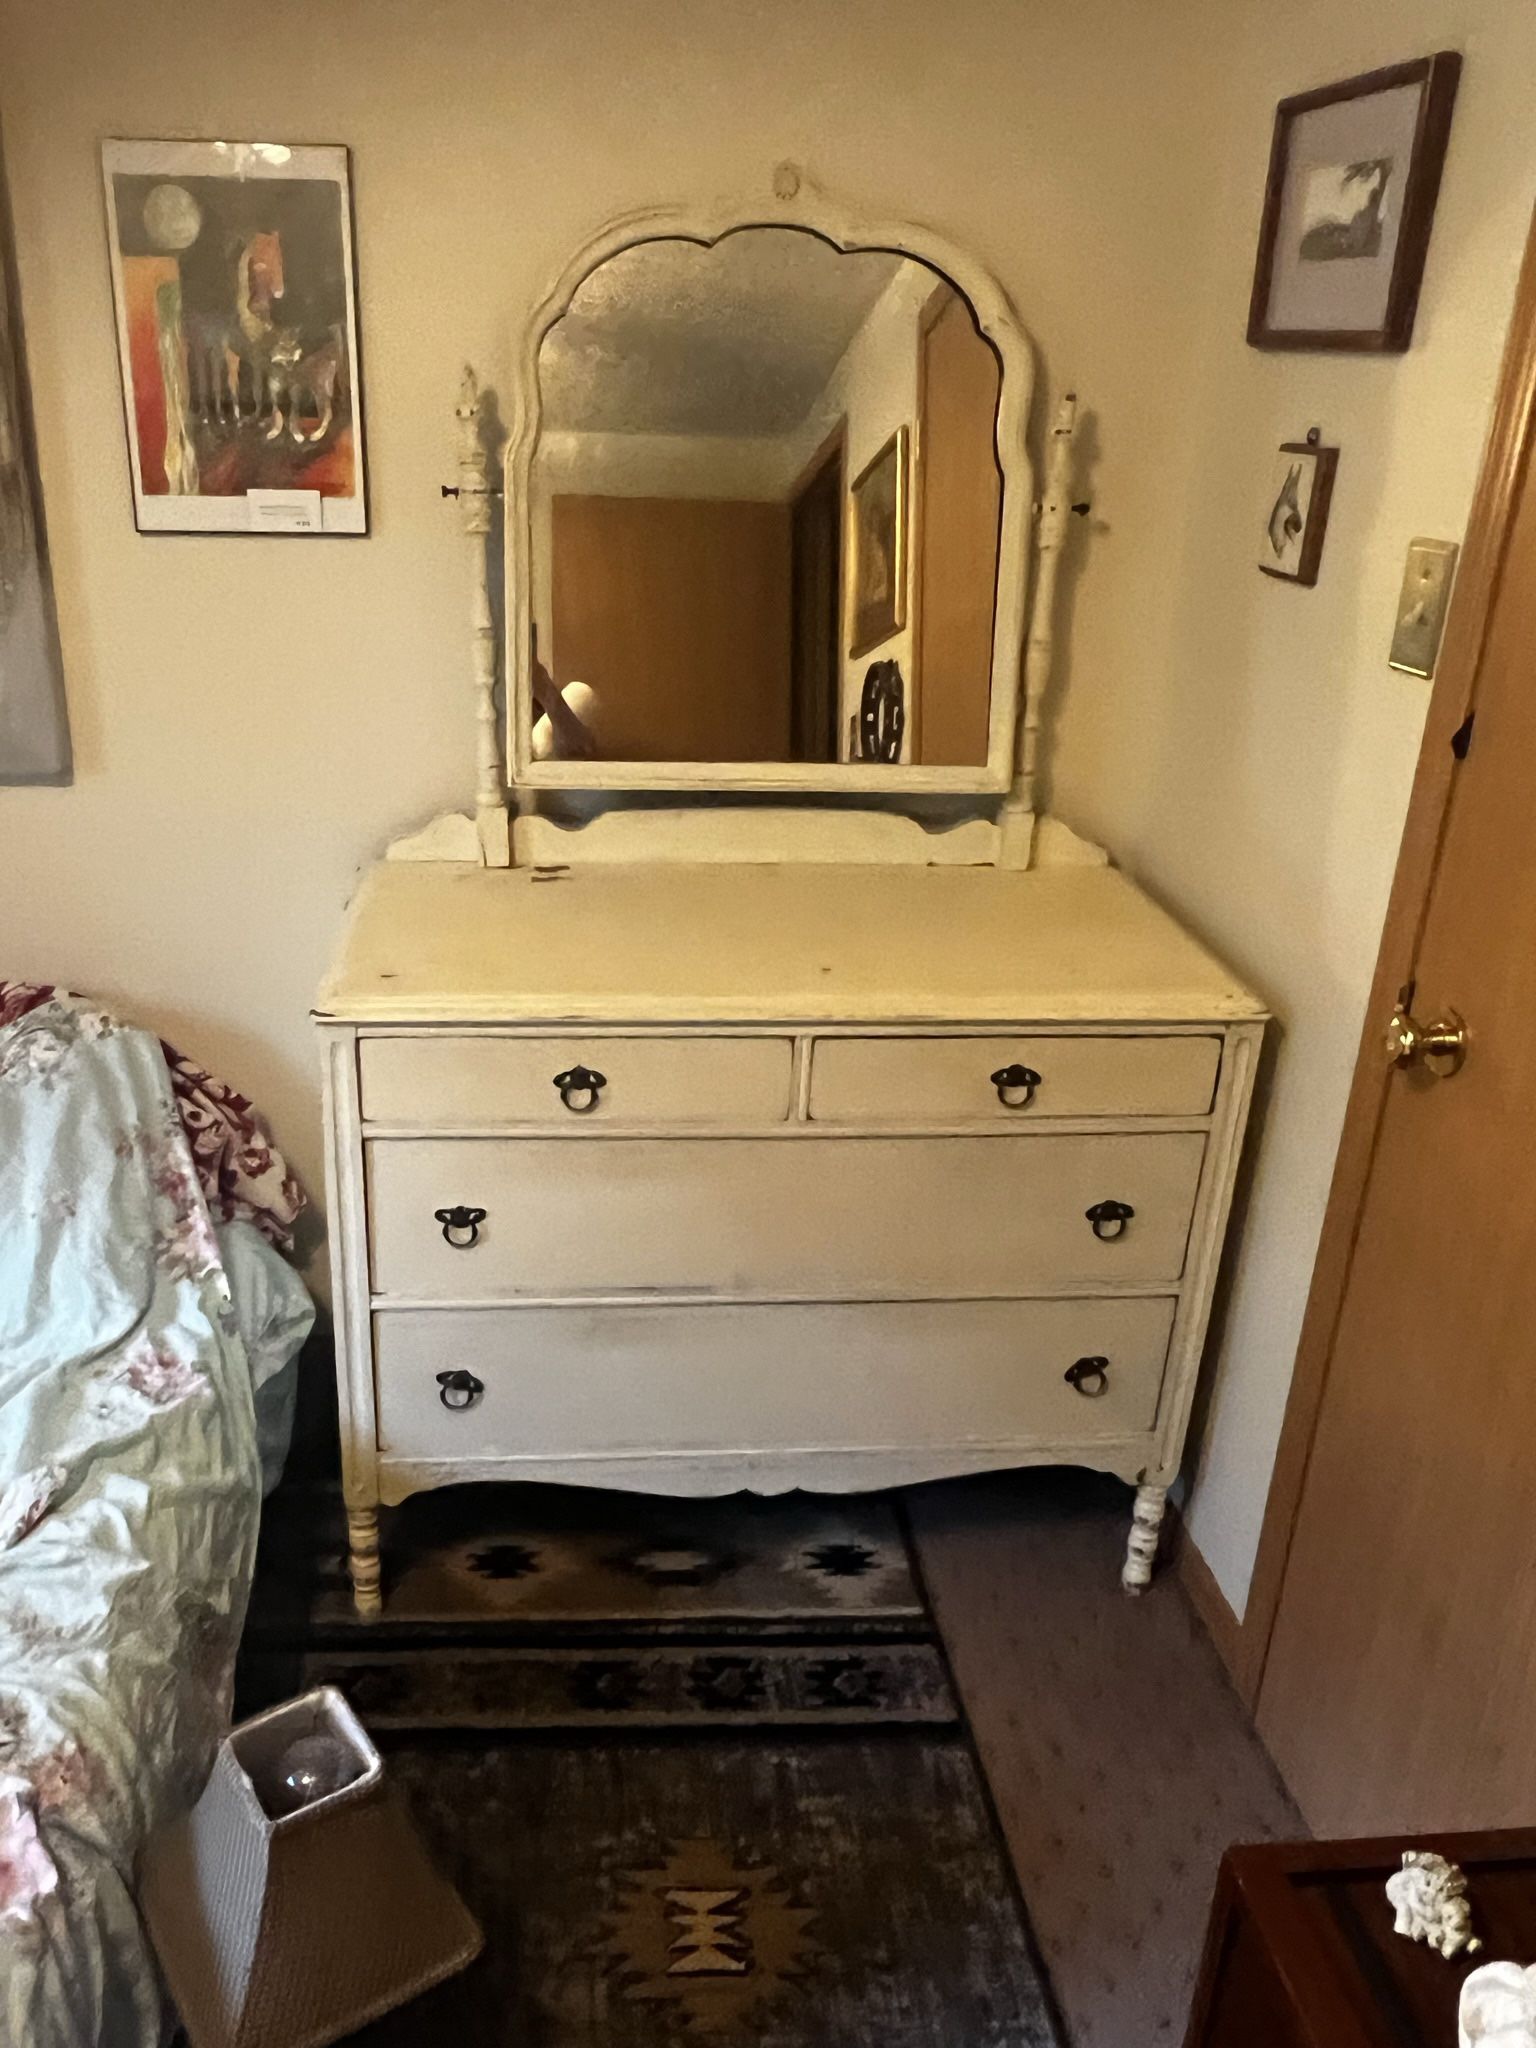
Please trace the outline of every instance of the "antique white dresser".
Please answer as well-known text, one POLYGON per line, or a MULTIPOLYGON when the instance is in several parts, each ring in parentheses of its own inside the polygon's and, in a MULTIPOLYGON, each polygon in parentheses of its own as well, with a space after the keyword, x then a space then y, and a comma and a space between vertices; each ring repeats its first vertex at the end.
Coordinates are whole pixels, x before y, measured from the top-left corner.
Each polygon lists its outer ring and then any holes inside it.
MULTIPOLYGON (((816 663, 792 674, 800 736, 775 763, 609 760, 597 711, 627 686, 622 660, 585 692, 560 673, 561 601, 555 600, 552 681, 523 628, 541 607, 538 552, 625 492, 611 473, 539 526, 539 350, 593 270, 635 247, 635 223, 617 223, 577 258, 529 323, 506 462, 511 800, 503 786, 483 545, 491 513, 473 386, 461 406, 461 507, 475 543, 472 622, 482 737, 475 818, 440 820, 364 876, 315 1011, 323 1048, 344 1473, 357 1604, 380 1610, 379 1507, 457 1480, 526 1479, 684 1494, 881 1487, 994 1468, 1071 1461, 1118 1475, 1137 1489, 1123 1583, 1145 1584, 1189 1417, 1263 1029, 1263 1004, 1105 859, 1035 807, 1036 752, 1050 648, 1050 580, 1068 528, 1072 415, 1062 409, 1029 577, 1031 482, 1023 435, 1030 361, 1001 290, 959 251, 913 229, 859 229, 781 172, 775 218, 837 247, 936 260, 947 298, 888 270, 840 296, 807 276, 807 303, 831 312, 846 472, 827 497, 858 563, 860 383, 846 366, 876 316, 921 352, 960 287, 1000 364, 983 723, 971 766, 923 757, 944 665, 930 635, 946 592, 928 588, 929 644, 885 583, 833 589, 834 672, 822 671, 824 754, 807 752, 816 663), (676 788, 692 807, 605 811, 584 827, 541 815, 538 791, 676 788), (877 675, 838 672, 864 602, 906 616, 877 675), (918 822, 925 799, 967 789, 978 799, 968 819, 918 822), (847 797, 872 790, 909 795, 915 816, 849 812, 847 797), (780 809, 788 792, 841 792, 843 810, 780 809), (725 813, 700 800, 722 789, 759 792, 762 807, 725 813), (558 688, 552 754, 535 730, 558 688), (896 329, 904 298, 928 310, 896 329)), ((909 398, 911 524, 895 561, 916 602, 933 561, 944 446, 921 383, 909 398)), ((649 249, 667 226, 702 261, 760 210, 646 222, 649 249)), ((609 441, 565 411, 564 478, 609 441)), ((949 373, 937 346, 923 357, 929 382, 949 373)), ((651 315, 632 298, 629 346, 651 315)))

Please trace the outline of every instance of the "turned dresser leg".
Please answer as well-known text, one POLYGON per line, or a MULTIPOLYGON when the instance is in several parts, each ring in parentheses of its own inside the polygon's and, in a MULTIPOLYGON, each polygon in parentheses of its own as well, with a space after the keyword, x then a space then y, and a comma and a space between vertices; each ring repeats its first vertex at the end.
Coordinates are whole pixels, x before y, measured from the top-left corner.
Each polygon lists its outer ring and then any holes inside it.
POLYGON ((1126 1594, 1137 1595, 1150 1581, 1159 1543, 1159 1534, 1166 1507, 1167 1487, 1143 1484, 1137 1490, 1121 1583, 1126 1594))
POLYGON ((360 1617, 369 1618, 378 1616, 382 1612, 379 1508, 375 1505, 370 1507, 349 1507, 347 1511, 350 1569, 355 1607, 360 1617))

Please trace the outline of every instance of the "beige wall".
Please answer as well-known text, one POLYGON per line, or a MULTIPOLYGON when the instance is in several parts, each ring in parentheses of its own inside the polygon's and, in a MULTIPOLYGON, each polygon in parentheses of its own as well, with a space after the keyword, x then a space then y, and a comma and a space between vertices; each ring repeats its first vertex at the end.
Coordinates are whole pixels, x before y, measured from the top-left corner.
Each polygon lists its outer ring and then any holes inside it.
MULTIPOLYGON (((1243 1604, 1429 687, 1388 669, 1385 656, 1407 540, 1417 534, 1462 536, 1536 184, 1536 131, 1529 114, 1536 69, 1536 9, 1489 0, 1397 0, 1388 8, 1296 0, 1285 8, 1213 7, 1229 29, 1220 86, 1200 98, 1219 150, 1219 206, 1179 242, 1188 258, 1187 287, 1201 312, 1201 345, 1189 390, 1165 394, 1187 440, 1187 466, 1168 480, 1166 515, 1151 529, 1131 524, 1106 472, 1093 493, 1112 530, 1096 537, 1072 601, 1073 679, 1055 782, 1056 805, 1071 822, 1109 840, 1121 862, 1186 917, 1268 996, 1282 1024, 1240 1257, 1235 1272, 1189 1520, 1233 1604, 1243 1604), (1272 106, 1283 94, 1444 46, 1465 51, 1465 67, 1414 342, 1407 356, 1376 360, 1259 354, 1242 341, 1272 106), (1273 449, 1317 424, 1342 451, 1319 584, 1309 592, 1267 579, 1252 566, 1273 449), (1156 555, 1172 595, 1170 614, 1147 658, 1126 662, 1119 623, 1123 555, 1156 555)), ((1135 418, 1117 418, 1085 377, 1107 450, 1139 431, 1135 418)))
MULTIPOLYGON (((203 1054, 266 1105, 312 1188, 320 1185, 317 1083, 305 1012, 355 874, 398 829, 470 793, 473 738, 465 643, 467 567, 455 513, 437 494, 452 472, 452 407, 466 357, 495 385, 505 378, 512 319, 602 218, 648 196, 762 186, 786 154, 867 206, 953 224, 1003 276, 1047 347, 1115 419, 1139 423, 1104 466, 1135 520, 1150 516, 1149 472, 1176 447, 1178 421, 1146 417, 1144 351, 1178 384, 1191 337, 1181 284, 1156 251, 1163 223, 1186 218, 1208 182, 1182 152, 1189 129, 1176 84, 1195 45, 1179 0, 1057 0, 935 9, 925 0, 649 0, 266 0, 255 12, 215 0, 0 0, 0 96, 79 768, 70 791, 0 791, 0 957, 7 971, 56 976, 100 992, 203 1054), (117 133, 346 141, 353 151, 372 536, 322 542, 136 536, 129 499, 97 163, 98 138, 117 133), (1138 307, 1136 341, 1105 310, 1121 299, 1138 307), (1105 125, 1105 106, 1141 111, 1105 125)), ((1150 553, 1122 560, 1116 604, 1143 614, 1123 653, 1135 658, 1164 580, 1150 553)))
MULTIPOLYGON (((798 434, 805 466, 841 421, 846 426, 843 459, 845 485, 850 494, 863 472, 902 424, 909 428, 906 486, 909 509, 914 488, 917 435, 919 320, 940 279, 923 265, 909 260, 900 264, 850 340, 798 434)), ((909 687, 914 673, 911 591, 916 567, 910 542, 905 567, 904 615, 909 623, 883 641, 854 657, 857 606, 854 579, 857 514, 851 500, 845 505, 839 643, 843 652, 837 722, 838 759, 848 760, 857 755, 856 725, 866 673, 875 661, 896 660, 909 687)), ((913 725, 906 725, 900 759, 910 763, 913 725)))
POLYGON ((104 994, 202 1054, 264 1103, 312 1187, 320 1182, 317 1083, 304 1013, 355 873, 396 829, 468 794, 472 739, 463 638, 466 567, 453 509, 441 503, 460 362, 502 381, 512 316, 599 219, 643 196, 738 188, 788 154, 870 209, 924 218, 970 242, 1003 279, 1042 346, 1042 409, 1069 378, 1084 395, 1098 531, 1069 587, 1070 677, 1056 778, 1057 804, 1208 933, 1271 994, 1288 1023, 1194 1523, 1232 1597, 1242 1595, 1425 693, 1380 660, 1405 539, 1462 523, 1529 199, 1536 135, 1527 117, 1536 12, 1505 0, 1400 0, 1350 11, 1308 0, 1279 11, 1252 0, 728 0, 268 0, 256 11, 201 0, 0 0, 0 91, 78 765, 72 790, 0 791, 0 971, 53 975, 104 994), (115 132, 346 141, 354 157, 373 535, 364 541, 136 537, 131 520, 97 175, 96 141, 115 132), (1447 42, 1470 54, 1417 343, 1400 363, 1260 356, 1243 346, 1242 325, 1271 107, 1279 93, 1447 42), (1309 595, 1259 577, 1251 543, 1274 446, 1316 421, 1344 450, 1322 585, 1309 595))

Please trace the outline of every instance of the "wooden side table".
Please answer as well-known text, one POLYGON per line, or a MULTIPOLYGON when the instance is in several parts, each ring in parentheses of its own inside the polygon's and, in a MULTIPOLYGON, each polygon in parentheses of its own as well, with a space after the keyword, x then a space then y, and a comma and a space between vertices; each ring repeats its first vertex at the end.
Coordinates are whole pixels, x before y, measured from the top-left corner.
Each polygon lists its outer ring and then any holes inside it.
POLYGON ((1460 1986, 1474 1967, 1491 1960, 1536 1961, 1536 1828, 1488 1833, 1234 1847, 1222 1859, 1185 2048, 1456 2048, 1460 1986), (1436 1849, 1466 1871, 1474 1928, 1484 1948, 1448 1961, 1425 1946, 1397 1936, 1383 1887, 1407 1849, 1436 1849))

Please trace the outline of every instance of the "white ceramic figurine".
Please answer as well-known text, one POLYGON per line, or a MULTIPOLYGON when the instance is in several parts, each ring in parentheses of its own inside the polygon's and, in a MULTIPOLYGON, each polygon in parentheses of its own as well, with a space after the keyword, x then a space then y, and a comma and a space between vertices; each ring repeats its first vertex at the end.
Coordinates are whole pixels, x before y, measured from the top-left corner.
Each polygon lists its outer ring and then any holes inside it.
POLYGON ((1474 1970, 1462 1985, 1459 2009, 1459 2048, 1536 2048, 1536 1966, 1525 1968, 1511 1962, 1493 1962, 1474 1970))
POLYGON ((1386 1895, 1395 1910, 1394 1932, 1413 1940, 1425 1942, 1449 1960, 1463 1950, 1475 1954, 1483 1945, 1472 1933, 1466 1879, 1461 1869, 1435 1852, 1405 1851, 1401 1869, 1386 1881, 1386 1895))

